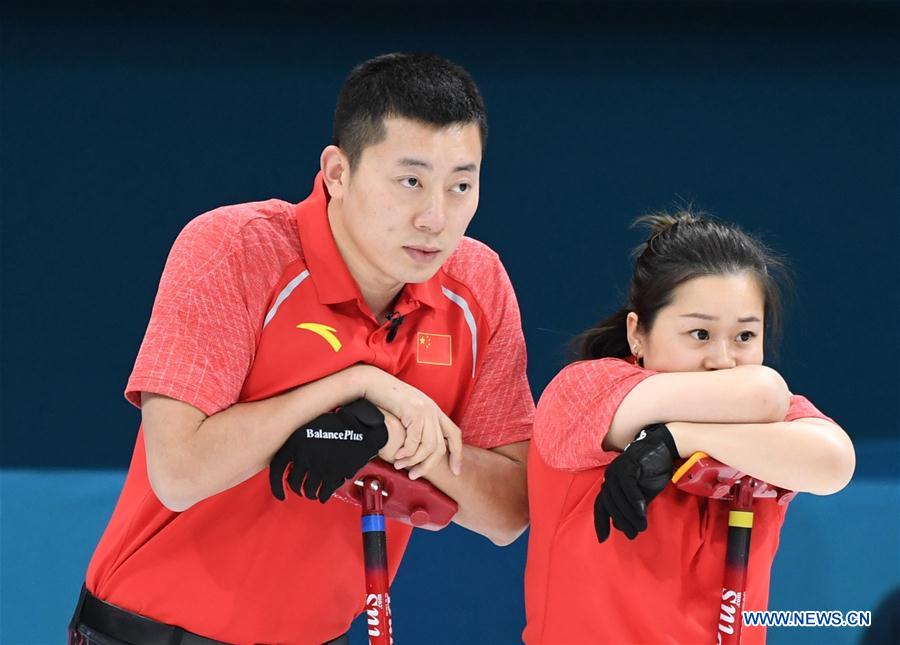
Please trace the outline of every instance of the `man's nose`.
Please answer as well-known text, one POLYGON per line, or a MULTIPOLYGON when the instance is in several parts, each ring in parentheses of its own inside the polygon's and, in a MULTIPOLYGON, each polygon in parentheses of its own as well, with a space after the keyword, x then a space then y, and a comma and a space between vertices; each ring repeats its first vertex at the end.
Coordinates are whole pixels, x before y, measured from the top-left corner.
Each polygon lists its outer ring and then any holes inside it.
POLYGON ((428 194, 427 200, 422 206, 421 210, 417 213, 414 221, 414 225, 417 229, 433 233, 441 233, 446 226, 447 218, 445 197, 442 190, 439 191, 435 190, 428 194))

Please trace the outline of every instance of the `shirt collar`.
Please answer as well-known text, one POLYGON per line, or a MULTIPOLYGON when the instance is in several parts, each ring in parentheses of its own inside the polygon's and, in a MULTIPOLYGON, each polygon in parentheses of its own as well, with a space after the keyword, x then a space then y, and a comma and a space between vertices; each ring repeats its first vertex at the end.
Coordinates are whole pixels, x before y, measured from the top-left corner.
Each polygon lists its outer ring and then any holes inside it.
POLYGON ((422 283, 407 283, 405 287, 405 293, 411 299, 418 301, 435 309, 445 309, 449 301, 444 295, 442 291, 441 277, 443 272, 442 268, 430 279, 422 283))
MULTIPOLYGON (((332 304, 356 300, 363 306, 364 302, 358 285, 340 254, 333 236, 328 218, 327 209, 329 198, 321 171, 316 176, 311 194, 306 199, 295 206, 297 224, 305 260, 321 303, 332 304)), ((422 283, 407 283, 399 300, 414 300, 438 309, 445 308, 447 301, 442 292, 441 269, 430 279, 422 283)))

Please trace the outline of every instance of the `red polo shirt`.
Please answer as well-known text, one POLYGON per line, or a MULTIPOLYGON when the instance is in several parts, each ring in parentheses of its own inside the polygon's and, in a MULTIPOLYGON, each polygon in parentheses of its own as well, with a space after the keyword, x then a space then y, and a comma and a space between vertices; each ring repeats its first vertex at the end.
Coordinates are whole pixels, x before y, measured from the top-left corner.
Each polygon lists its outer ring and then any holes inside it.
MULTIPOLYGON (((522 636, 526 643, 659 644, 715 643, 727 543, 728 502, 697 497, 669 485, 648 507, 648 529, 631 542, 615 528, 605 543, 598 544, 593 523, 593 506, 608 465, 620 452, 603 450, 601 444, 619 405, 634 386, 655 373, 620 359, 610 358, 574 363, 557 375, 544 392, 538 405, 528 464, 528 482, 531 523, 525 581, 527 625, 522 636)), ((771 499, 755 501, 745 611, 766 609, 771 567, 786 509, 771 499)), ((785 421, 806 417, 827 418, 803 396, 793 396, 785 421)), ((743 643, 764 643, 765 628, 743 628, 743 643)))
MULTIPOLYGON (((525 350, 517 304, 508 278, 495 252, 467 237, 431 281, 405 286, 395 309, 406 317, 393 342, 386 342, 387 326, 375 321, 335 245, 326 216, 327 194, 319 176, 311 196, 297 206, 276 200, 221 208, 191 221, 176 241, 164 271, 148 330, 126 390, 127 399, 138 405, 142 390, 180 399, 211 415, 235 403, 267 398, 360 362, 375 365, 425 392, 461 427, 465 444, 489 448, 530 438, 533 405, 525 374, 525 350)), ((359 509, 334 500, 323 505, 292 494, 282 503, 272 497, 265 471, 180 513, 169 511, 156 498, 148 482, 143 436, 139 431, 129 472, 118 504, 90 563, 86 584, 94 595, 125 609, 228 643, 321 643, 343 634, 364 605, 364 582, 359 509)), ((388 564, 393 579, 412 528, 388 521, 388 564)))

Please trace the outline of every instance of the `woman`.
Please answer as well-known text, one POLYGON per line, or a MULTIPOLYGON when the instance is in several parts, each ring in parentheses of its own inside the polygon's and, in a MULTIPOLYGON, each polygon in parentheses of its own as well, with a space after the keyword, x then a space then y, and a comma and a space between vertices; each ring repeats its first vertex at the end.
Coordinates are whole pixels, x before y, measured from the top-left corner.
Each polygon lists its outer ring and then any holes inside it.
MULTIPOLYGON (((725 565, 728 503, 687 494, 667 482, 679 460, 699 451, 767 483, 790 490, 830 495, 847 485, 855 465, 854 449, 846 433, 802 396, 793 395, 778 372, 763 365, 765 336, 778 331, 781 309, 778 285, 773 276, 781 266, 759 242, 731 225, 685 212, 642 217, 651 234, 639 250, 626 306, 583 335, 579 361, 567 366, 547 387, 538 405, 528 467, 531 527, 526 578, 526 643, 705 643, 714 641, 725 565)), ((744 609, 766 609, 771 566, 786 508, 770 498, 756 502, 744 609)), ((744 643, 764 641, 763 628, 744 628, 744 643)))

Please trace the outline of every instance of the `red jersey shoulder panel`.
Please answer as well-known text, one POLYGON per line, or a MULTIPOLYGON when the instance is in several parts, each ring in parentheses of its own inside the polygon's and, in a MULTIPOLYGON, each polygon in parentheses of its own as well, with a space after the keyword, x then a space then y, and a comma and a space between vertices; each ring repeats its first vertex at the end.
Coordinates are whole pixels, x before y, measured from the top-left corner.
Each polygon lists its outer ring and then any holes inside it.
POLYGON ((465 285, 473 294, 490 325, 492 334, 496 327, 504 299, 512 289, 506 272, 497 254, 484 243, 469 237, 463 237, 454 253, 448 258, 441 270, 447 277, 465 285))
POLYGON ((126 398, 139 408, 141 391, 158 393, 189 403, 210 416, 236 401, 252 360, 269 293, 284 267, 302 255, 291 204, 278 200, 220 207, 197 217, 184 227, 172 247, 164 269, 148 327, 125 392, 126 398))
POLYGON ((603 358, 576 362, 565 367, 549 384, 540 398, 536 411, 534 437, 536 448, 547 465, 557 469, 582 470, 608 464, 619 452, 603 450, 602 443, 618 408, 625 396, 639 383, 655 373, 618 358, 603 358))
POLYGON ((497 254, 485 244, 465 236, 441 270, 446 277, 464 286, 471 293, 489 328, 480 371, 460 425, 469 444, 487 449, 530 439, 534 414, 534 402, 526 375, 527 357, 518 303, 510 279, 497 254))

